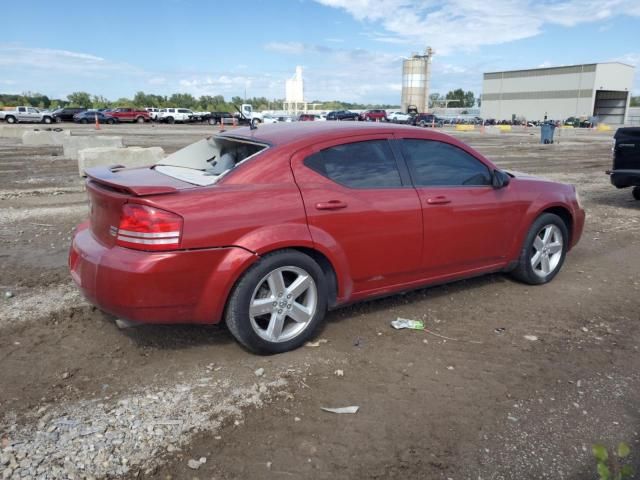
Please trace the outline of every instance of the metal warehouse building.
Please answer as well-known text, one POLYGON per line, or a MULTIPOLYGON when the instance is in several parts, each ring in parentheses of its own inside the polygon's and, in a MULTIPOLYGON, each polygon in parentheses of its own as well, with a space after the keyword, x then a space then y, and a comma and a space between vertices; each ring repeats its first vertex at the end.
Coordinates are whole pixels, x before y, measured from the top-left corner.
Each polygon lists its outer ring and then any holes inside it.
POLYGON ((626 124, 634 73, 634 67, 619 62, 612 62, 536 69, 485 73, 483 80, 483 90, 481 108, 481 114, 484 119, 509 120, 519 119, 534 120, 542 120, 546 117, 551 120, 564 120, 570 117, 588 117, 597 116, 599 121, 610 124, 626 124))

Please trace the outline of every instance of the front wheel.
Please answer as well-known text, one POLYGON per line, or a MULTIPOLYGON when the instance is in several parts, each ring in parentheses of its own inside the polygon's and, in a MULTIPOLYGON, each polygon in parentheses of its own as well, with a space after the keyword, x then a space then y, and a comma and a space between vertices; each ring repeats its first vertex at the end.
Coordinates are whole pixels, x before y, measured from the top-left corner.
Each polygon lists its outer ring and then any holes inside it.
POLYGON ((523 282, 534 285, 547 283, 555 277, 563 265, 567 250, 569 237, 567 227, 562 219, 555 214, 545 213, 538 217, 533 223, 530 228, 521 251, 517 266, 512 273, 514 277, 523 282))
POLYGON ((88 124, 88 119, 84 118, 82 120, 81 118, 81 123, 84 124, 88 124))
POLYGON ((115 123, 114 119, 108 119, 106 122, 107 124, 112 125, 115 123))
POLYGON ((327 306, 327 297, 326 282, 322 270, 312 258, 296 250, 283 250, 265 256, 247 270, 236 285, 228 300, 226 312, 226 322, 229 329, 236 339, 249 350, 261 354, 272 354, 285 352, 301 346, 314 335, 326 312, 327 306))
POLYGON ((144 123, 145 120, 144 117, 137 117, 136 119, 136 123, 140 124, 144 123))
POLYGON ((640 186, 635 186, 632 190, 632 195, 635 200, 640 200, 640 186))
POLYGON ((50 117, 44 117, 43 120, 44 123, 47 124, 51 124, 52 122, 52 118, 50 117))
POLYGON ((7 116, 6 118, 6 122, 10 124, 12 124, 16 123, 16 118, 12 116, 7 116))
POLYGON ((260 120, 256 118, 257 119, 253 119, 252 122, 253 127, 257 127, 260 123, 260 120))

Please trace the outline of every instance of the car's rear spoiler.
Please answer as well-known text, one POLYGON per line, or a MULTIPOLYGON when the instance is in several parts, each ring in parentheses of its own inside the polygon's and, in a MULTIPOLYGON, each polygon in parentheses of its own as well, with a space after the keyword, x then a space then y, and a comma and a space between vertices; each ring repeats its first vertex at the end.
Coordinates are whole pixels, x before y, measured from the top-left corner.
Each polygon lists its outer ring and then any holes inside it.
POLYGON ((115 165, 108 167, 98 167, 86 169, 85 172, 89 180, 122 192, 137 196, 142 196, 175 193, 183 189, 191 187, 191 185, 155 171, 149 167, 137 168, 126 168, 120 165, 115 165))

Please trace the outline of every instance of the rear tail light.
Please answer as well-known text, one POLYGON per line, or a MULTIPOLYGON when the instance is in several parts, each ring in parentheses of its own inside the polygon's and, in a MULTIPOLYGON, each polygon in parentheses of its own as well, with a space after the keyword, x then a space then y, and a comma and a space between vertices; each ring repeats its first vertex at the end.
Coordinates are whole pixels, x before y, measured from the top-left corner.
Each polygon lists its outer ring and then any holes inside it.
POLYGON ((179 248, 180 244, 183 221, 179 215, 153 207, 130 203, 124 204, 116 238, 116 244, 123 247, 140 250, 148 250, 159 251, 179 248))

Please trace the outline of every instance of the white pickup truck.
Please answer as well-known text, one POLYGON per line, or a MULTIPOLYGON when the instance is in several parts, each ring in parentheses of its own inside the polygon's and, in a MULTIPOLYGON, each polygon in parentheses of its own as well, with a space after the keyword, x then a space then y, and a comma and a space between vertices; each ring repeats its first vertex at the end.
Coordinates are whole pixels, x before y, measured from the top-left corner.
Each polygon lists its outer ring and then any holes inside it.
POLYGON ((24 106, 20 106, 12 110, 0 110, 0 119, 12 124, 20 122, 25 123, 44 123, 49 124, 53 122, 54 120, 52 112, 46 111, 42 111, 34 107, 24 106))

